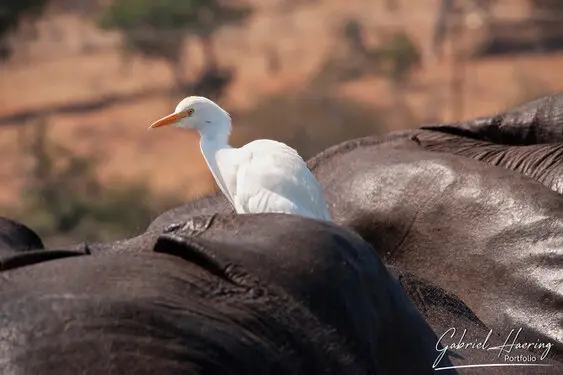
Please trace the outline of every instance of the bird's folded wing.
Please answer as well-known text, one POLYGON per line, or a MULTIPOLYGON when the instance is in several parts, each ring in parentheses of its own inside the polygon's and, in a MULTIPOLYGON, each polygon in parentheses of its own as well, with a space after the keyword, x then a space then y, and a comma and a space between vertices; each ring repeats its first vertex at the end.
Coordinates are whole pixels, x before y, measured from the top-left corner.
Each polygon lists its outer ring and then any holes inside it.
POLYGON ((323 218, 330 220, 321 188, 301 157, 291 148, 279 142, 268 142, 268 145, 264 144, 260 150, 245 149, 249 156, 238 167, 235 201, 245 212, 282 212, 299 214, 310 217, 323 218))

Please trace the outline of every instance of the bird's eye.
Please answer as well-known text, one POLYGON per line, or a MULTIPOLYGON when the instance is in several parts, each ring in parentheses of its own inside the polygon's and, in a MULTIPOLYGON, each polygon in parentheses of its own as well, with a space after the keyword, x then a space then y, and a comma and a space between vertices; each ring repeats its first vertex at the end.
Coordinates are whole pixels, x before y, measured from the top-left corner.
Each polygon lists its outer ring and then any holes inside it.
POLYGON ((196 111, 192 108, 190 108, 189 110, 188 108, 187 115, 190 116, 196 111))

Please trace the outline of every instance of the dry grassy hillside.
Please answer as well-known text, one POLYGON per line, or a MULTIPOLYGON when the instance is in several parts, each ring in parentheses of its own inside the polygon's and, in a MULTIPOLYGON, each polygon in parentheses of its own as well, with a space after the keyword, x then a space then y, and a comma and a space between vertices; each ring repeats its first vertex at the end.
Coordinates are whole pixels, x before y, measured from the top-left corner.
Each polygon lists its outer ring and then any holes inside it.
MULTIPOLYGON (((224 27, 213 36, 220 65, 233 69, 234 78, 220 102, 232 113, 235 122, 234 142, 239 144, 252 138, 275 137, 291 143, 307 156, 331 144, 360 135, 417 126, 427 121, 448 121, 488 114, 547 92, 563 89, 563 76, 557 73, 563 65, 563 53, 529 53, 470 59, 455 68, 464 75, 463 113, 452 113, 451 75, 454 68, 451 46, 471 46, 483 36, 478 17, 470 11, 464 19, 464 34, 452 44, 447 43, 444 58, 435 62, 429 54, 438 0, 396 1, 396 9, 389 9, 390 0, 261 1, 253 0, 254 13, 244 25, 224 27), (360 24, 364 47, 369 51, 382 43, 384 32, 405 31, 421 52, 423 60, 397 94, 390 80, 372 72, 373 63, 358 54, 343 35, 343 26, 351 19, 360 24), (309 104, 322 113, 324 106, 339 108, 338 115, 307 114, 309 104), (350 66, 359 71, 347 79, 334 78, 345 73, 350 66), (400 94, 401 106, 396 105, 400 94), (323 93, 321 100, 314 96, 323 93)), ((120 33, 101 31, 92 16, 58 10, 46 13, 37 25, 37 34, 31 38, 22 32, 12 38, 17 47, 15 55, 2 65, 0 92, 0 146, 5 157, 0 159, 0 205, 15 202, 26 176, 26 159, 17 140, 19 134, 33 123, 35 114, 48 119, 52 137, 85 155, 96 155, 102 159, 100 174, 109 187, 115 178, 142 178, 156 191, 172 191, 185 199, 213 190, 213 182, 200 156, 196 138, 174 129, 145 131, 152 121, 171 111, 179 98, 171 98, 168 92, 174 77, 165 62, 134 57, 124 61, 119 45, 120 33)), ((183 73, 188 80, 202 73, 202 50, 195 39, 186 42, 183 73)), ((499 1, 492 13, 506 20, 526 17, 528 10, 526 0, 499 1)))

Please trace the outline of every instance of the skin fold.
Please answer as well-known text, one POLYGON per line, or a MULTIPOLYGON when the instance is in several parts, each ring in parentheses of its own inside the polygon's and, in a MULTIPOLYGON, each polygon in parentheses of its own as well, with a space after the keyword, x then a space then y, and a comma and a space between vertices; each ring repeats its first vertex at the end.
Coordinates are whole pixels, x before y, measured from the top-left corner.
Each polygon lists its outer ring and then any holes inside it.
POLYGON ((491 165, 518 172, 535 180, 559 194, 563 194, 563 143, 553 143, 518 146, 505 145, 463 137, 442 132, 420 132, 416 134, 416 139, 424 149, 433 151, 459 155, 484 162, 491 165))
POLYGON ((435 130, 500 144, 511 145, 528 145, 546 143, 556 143, 563 142, 563 93, 557 93, 525 103, 520 106, 492 116, 483 117, 453 124, 442 124, 425 126, 421 129, 435 130))

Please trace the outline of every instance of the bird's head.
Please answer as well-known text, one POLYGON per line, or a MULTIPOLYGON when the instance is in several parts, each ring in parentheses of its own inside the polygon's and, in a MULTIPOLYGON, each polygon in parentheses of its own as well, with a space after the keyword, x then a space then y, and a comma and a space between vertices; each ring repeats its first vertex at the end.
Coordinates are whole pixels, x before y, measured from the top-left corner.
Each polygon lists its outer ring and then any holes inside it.
POLYGON ((149 129, 168 125, 189 130, 197 130, 200 134, 213 133, 217 132, 221 130, 225 130, 230 133, 230 115, 218 105, 209 99, 198 96, 191 96, 182 100, 177 106, 173 113, 158 120, 149 126, 149 129))

